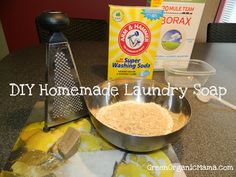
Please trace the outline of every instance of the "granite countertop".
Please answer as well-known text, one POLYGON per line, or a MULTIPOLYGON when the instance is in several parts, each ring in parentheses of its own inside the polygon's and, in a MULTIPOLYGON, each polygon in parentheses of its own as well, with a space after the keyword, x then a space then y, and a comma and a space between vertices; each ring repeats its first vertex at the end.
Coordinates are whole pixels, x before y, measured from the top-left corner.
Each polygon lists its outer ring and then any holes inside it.
MULTIPOLYGON (((230 165, 234 166, 234 171, 186 171, 187 176, 236 176, 236 151, 235 147, 236 141, 236 112, 218 103, 214 102, 207 104, 202 103, 196 99, 192 92, 194 91, 190 89, 186 96, 190 103, 192 108, 192 119, 179 140, 173 145, 179 159, 182 165, 230 165)), ((10 97, 9 95, 11 91, 8 83, 36 83, 34 84, 44 83, 45 63, 45 46, 41 45, 20 50, 13 54, 6 56, 0 63, 0 117, 1 124, 0 125, 0 168, 3 167, 18 136, 19 132, 25 123, 35 102, 44 99, 38 95, 38 89, 34 90, 32 97, 22 97, 24 96, 10 97)), ((193 51, 192 58, 197 58, 205 60, 216 68, 217 74, 209 79, 207 86, 213 85, 226 87, 229 92, 223 97, 230 102, 236 104, 236 91, 235 93, 236 84, 235 80, 236 72, 235 68, 236 64, 236 44, 196 44, 193 51)), ((107 44, 100 42, 74 42, 71 44, 82 85, 87 86, 92 86, 97 84, 102 81, 106 80, 107 66, 107 44)), ((165 82, 164 77, 164 72, 155 72, 153 79, 161 82, 165 82)))

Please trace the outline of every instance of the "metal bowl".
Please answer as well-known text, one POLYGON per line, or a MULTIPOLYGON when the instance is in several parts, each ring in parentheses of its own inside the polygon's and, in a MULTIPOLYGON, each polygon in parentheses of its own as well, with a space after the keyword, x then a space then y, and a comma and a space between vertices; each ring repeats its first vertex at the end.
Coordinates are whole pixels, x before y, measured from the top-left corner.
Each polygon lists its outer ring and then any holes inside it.
POLYGON ((150 96, 138 95, 129 95, 125 93, 132 93, 134 86, 139 86, 140 88, 157 87, 161 89, 167 87, 166 85, 158 83, 153 80, 136 79, 130 78, 126 79, 116 79, 103 82, 97 86, 102 90, 103 89, 104 95, 99 95, 87 96, 86 99, 87 106, 91 114, 91 119, 98 133, 108 141, 119 148, 124 149, 129 151, 142 152, 147 152, 159 149, 177 140, 180 134, 186 126, 190 120, 191 114, 191 109, 189 103, 186 98, 181 99, 179 98, 180 94, 178 91, 173 91, 174 94, 169 96, 159 96, 156 94, 150 96), (154 102, 168 109, 169 111, 186 117, 187 121, 183 127, 169 134, 160 136, 145 136, 126 134, 113 129, 105 125, 96 118, 96 114, 99 109, 105 106, 113 104, 122 101, 131 100, 139 102, 143 102, 147 103, 150 102, 154 102), (112 88, 113 87, 118 88, 119 95, 115 96, 109 93, 111 92, 103 88, 112 88))

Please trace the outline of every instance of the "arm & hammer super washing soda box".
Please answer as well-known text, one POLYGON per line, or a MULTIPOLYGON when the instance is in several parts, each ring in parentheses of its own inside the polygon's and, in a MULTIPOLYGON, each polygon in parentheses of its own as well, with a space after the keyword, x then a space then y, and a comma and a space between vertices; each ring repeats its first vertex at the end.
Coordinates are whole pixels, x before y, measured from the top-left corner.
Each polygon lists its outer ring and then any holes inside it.
POLYGON ((156 54, 159 41, 160 31, 161 26, 162 22, 163 10, 155 7, 152 8, 148 7, 124 6, 120 6, 110 5, 109 34, 109 42, 108 65, 108 79, 130 77, 134 77, 150 79, 152 78, 155 59, 156 54))

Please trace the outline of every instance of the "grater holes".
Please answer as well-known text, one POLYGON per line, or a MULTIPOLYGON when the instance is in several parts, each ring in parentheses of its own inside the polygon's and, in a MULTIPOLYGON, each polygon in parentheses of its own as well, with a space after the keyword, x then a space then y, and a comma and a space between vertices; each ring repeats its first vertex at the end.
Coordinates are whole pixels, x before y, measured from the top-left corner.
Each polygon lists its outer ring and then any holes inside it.
MULTIPOLYGON (((54 78, 55 86, 58 87, 65 87, 69 89, 76 86, 76 84, 71 73, 71 69, 68 65, 68 61, 63 52, 59 52, 54 56, 56 57, 55 62, 55 67, 54 72, 55 76, 54 78)), ((80 100, 80 96, 56 96, 55 98, 54 96, 53 109, 53 116, 54 118, 61 117, 69 115, 74 112, 77 112, 83 109, 83 106, 80 100)))

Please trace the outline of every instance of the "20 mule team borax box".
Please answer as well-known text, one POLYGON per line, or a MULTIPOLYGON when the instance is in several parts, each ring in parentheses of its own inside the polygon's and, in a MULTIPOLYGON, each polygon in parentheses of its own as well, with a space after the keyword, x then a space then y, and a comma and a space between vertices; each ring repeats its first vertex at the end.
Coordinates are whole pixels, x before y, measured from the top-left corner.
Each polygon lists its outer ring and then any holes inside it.
POLYGON ((179 60, 189 60, 191 56, 192 51, 198 29, 204 8, 205 4, 205 0, 148 0, 148 4, 154 7, 159 7, 164 10, 163 20, 161 30, 160 43, 157 49, 157 53, 156 58, 154 69, 157 70, 163 70, 163 65, 165 61, 170 61, 177 65, 179 60))
POLYGON ((118 78, 123 77, 138 77, 150 79, 152 78, 155 59, 156 54, 159 41, 160 34, 160 30, 162 22, 163 10, 155 7, 136 7, 118 6, 110 5, 109 34, 109 43, 108 66, 108 79, 118 78))

